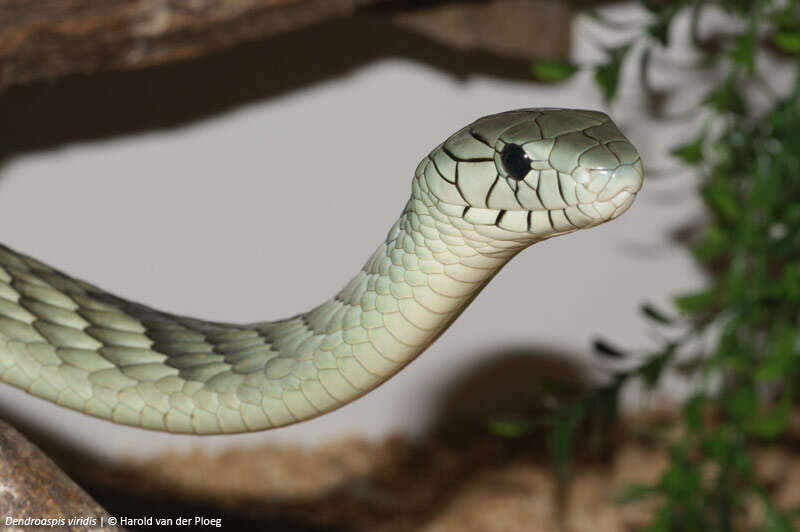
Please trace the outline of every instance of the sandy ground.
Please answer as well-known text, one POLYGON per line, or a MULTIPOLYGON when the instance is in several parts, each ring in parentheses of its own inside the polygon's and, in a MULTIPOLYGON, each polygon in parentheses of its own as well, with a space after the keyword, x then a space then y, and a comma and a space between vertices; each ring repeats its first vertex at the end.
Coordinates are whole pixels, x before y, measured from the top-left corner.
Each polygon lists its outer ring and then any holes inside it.
MULTIPOLYGON (((148 461, 91 470, 78 480, 114 515, 181 514, 198 511, 222 517, 226 529, 252 529, 290 531, 317 531, 324 530, 384 532, 407 531, 443 532, 538 531, 600 532, 636 530, 648 522, 657 500, 622 504, 616 501, 625 484, 657 480, 666 463, 666 456, 629 430, 615 430, 612 450, 581 458, 574 467, 570 486, 562 493, 549 465, 541 435, 507 441, 476 430, 414 442, 397 437, 374 443, 355 437, 308 450, 285 445, 232 451, 217 455, 200 453, 163 455, 148 461)), ((758 475, 782 507, 800 505, 800 453, 796 446, 784 445, 756 449, 758 475)), ((759 518, 759 510, 755 503, 741 529, 746 530, 759 518)))

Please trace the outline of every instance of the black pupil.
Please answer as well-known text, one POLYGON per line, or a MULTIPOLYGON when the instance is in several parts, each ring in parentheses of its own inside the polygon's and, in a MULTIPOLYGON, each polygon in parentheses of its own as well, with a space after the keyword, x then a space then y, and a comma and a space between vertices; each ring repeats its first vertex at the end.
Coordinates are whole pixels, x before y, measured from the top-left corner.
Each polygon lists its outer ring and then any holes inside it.
POLYGON ((514 144, 506 144, 501 153, 501 160, 504 167, 509 176, 517 180, 521 180, 527 175, 530 170, 530 159, 521 146, 514 144))

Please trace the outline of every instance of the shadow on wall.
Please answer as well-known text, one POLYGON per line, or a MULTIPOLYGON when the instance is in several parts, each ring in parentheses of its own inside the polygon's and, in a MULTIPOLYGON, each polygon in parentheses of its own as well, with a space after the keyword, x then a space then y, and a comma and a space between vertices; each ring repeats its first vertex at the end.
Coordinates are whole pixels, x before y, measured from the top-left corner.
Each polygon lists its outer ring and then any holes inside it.
POLYGON ((592 380, 584 364, 578 364, 576 354, 544 346, 509 346, 493 353, 474 358, 481 361, 479 365, 458 376, 450 387, 442 391, 439 410, 431 431, 438 434, 446 434, 463 430, 474 430, 476 425, 485 427, 485 423, 497 416, 529 416, 534 419, 548 412, 565 400, 583 395, 592 387, 592 380))
POLYGON ((479 72, 505 78, 530 80, 528 61, 503 58, 487 53, 458 51, 392 25, 383 19, 359 15, 354 18, 337 20, 255 42, 243 44, 223 52, 197 59, 139 70, 102 73, 86 76, 74 76, 52 83, 41 83, 9 89, 0 96, 0 158, 16 153, 47 148, 74 141, 105 138, 115 135, 174 126, 222 112, 242 104, 274 96, 340 75, 374 60, 395 56, 405 57, 427 63, 459 77, 479 72))

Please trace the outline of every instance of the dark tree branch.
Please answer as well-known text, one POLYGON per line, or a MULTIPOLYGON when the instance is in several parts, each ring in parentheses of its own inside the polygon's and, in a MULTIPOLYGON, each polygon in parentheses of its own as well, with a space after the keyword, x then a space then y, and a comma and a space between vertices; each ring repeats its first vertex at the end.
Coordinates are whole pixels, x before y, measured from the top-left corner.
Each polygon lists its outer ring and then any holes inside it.
POLYGON ((21 530, 72 530, 125 531, 121 527, 108 525, 109 514, 36 447, 9 425, 0 420, 0 514, 4 520, 2 525, 21 530), (40 521, 24 521, 28 519, 60 519, 65 519, 63 525, 55 521, 52 526, 40 521), (71 524, 66 521, 70 518, 81 518, 86 520, 71 524), (18 519, 23 521, 5 522, 7 518, 18 519))
POLYGON ((284 33, 337 17, 346 17, 378 6, 371 16, 388 17, 429 37, 459 48, 481 48, 512 56, 563 55, 568 45, 570 10, 566 3, 555 0, 489 0, 482 2, 426 2, 424 7, 407 7, 419 2, 399 3, 385 0, 0 0, 0 88, 46 79, 54 79, 68 74, 139 68, 208 54, 242 42, 284 33))

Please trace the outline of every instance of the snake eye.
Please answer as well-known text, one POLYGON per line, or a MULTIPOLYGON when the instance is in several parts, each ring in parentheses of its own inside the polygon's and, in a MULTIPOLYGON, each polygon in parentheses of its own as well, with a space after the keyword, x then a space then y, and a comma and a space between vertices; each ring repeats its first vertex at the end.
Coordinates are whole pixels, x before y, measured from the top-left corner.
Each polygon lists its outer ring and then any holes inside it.
POLYGON ((508 175, 516 180, 523 180, 531 168, 530 166, 531 162, 529 157, 522 147, 516 144, 506 144, 500 154, 502 163, 508 175))

